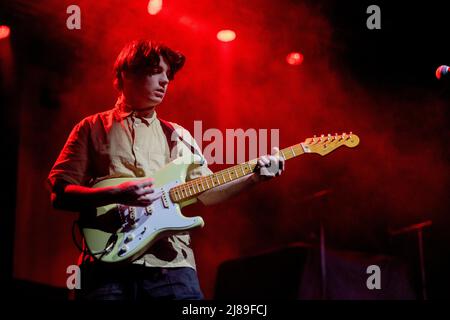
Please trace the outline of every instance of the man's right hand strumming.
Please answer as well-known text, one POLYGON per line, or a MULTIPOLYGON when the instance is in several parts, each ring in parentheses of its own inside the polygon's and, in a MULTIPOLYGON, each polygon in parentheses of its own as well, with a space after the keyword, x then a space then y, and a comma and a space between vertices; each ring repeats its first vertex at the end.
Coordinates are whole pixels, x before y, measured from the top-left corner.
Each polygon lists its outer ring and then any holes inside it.
POLYGON ((145 207, 150 205, 156 200, 161 197, 162 192, 157 192, 153 187, 154 178, 144 178, 146 179, 125 182, 114 187, 117 190, 115 191, 117 200, 115 201, 118 203, 131 206, 138 206, 145 207))

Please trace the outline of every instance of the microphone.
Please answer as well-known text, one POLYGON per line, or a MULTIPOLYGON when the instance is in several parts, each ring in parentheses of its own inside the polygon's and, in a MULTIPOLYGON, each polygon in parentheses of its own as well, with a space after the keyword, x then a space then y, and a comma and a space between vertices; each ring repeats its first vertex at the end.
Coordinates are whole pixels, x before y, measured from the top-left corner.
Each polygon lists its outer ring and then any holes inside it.
POLYGON ((437 79, 441 80, 441 77, 446 76, 449 72, 450 67, 445 65, 440 65, 436 70, 436 75, 437 79))

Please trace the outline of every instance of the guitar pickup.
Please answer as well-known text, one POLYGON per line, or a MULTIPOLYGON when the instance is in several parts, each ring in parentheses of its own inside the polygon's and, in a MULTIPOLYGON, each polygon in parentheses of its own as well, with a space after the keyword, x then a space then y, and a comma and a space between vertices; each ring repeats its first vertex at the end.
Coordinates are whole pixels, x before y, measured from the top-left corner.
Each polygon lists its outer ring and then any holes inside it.
POLYGON ((148 205, 145 209, 145 214, 148 216, 152 215, 153 210, 151 204, 149 207, 148 205))
POLYGON ((168 194, 164 191, 163 190, 161 198, 162 200, 163 205, 165 208, 169 208, 170 205, 169 202, 167 195, 168 194))

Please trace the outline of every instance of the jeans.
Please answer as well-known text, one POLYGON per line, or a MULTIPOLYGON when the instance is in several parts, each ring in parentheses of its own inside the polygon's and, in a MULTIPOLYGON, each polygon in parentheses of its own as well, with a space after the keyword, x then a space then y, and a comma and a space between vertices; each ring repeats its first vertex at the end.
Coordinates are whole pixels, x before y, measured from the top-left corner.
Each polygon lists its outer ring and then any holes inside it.
POLYGON ((94 263, 85 263, 81 268, 81 289, 76 291, 76 300, 199 300, 204 298, 200 288, 198 278, 195 270, 188 267, 169 268, 147 267, 133 264, 125 266, 113 266, 94 263))

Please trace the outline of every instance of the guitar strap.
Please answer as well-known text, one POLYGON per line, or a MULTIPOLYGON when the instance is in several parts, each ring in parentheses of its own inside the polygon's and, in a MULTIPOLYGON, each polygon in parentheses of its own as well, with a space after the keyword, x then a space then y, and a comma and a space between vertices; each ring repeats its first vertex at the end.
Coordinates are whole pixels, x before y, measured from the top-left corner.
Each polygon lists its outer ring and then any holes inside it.
POLYGON ((160 118, 157 119, 161 122, 160 123, 163 131, 166 137, 169 147, 170 154, 172 154, 172 150, 176 145, 176 140, 178 139, 174 139, 172 138, 177 138, 182 142, 190 149, 192 153, 200 157, 200 159, 203 159, 203 157, 197 149, 188 142, 181 137, 171 123, 160 118))
MULTIPOLYGON (((160 118, 157 118, 160 122, 163 132, 166 138, 167 142, 169 146, 169 151, 172 155, 172 150, 176 145, 178 140, 184 143, 192 153, 200 157, 200 159, 204 159, 203 157, 197 149, 181 137, 178 133, 173 125, 169 122, 160 118)), ((83 262, 90 261, 94 261, 94 259, 87 248, 83 237, 81 246, 76 242, 74 233, 74 229, 72 229, 72 233, 73 239, 76 243, 77 246, 82 253, 79 259, 78 263, 80 266, 83 262)), ((82 234, 80 226, 78 225, 81 234, 82 234)))

